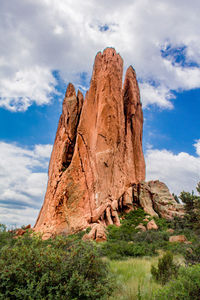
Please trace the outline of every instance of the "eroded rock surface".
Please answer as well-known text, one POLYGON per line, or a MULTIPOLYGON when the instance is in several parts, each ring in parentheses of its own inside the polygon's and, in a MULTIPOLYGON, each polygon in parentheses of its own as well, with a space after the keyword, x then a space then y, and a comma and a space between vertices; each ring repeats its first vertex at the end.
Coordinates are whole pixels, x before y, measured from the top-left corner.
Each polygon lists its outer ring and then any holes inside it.
POLYGON ((112 48, 106 48, 103 53, 98 53, 95 59, 90 88, 86 95, 83 106, 83 98, 79 91, 76 97, 74 87, 70 84, 67 89, 66 96, 63 103, 63 111, 59 123, 49 167, 49 180, 44 203, 35 226, 35 231, 42 231, 47 239, 51 234, 63 233, 72 233, 83 229, 95 223, 105 226, 109 224, 120 225, 118 211, 123 209, 122 204, 119 199, 131 185, 145 179, 145 164, 142 149, 142 138, 143 118, 141 102, 135 72, 131 66, 127 69, 123 89, 122 85, 123 65, 122 57, 112 48))
POLYGON ((44 203, 33 230, 43 233, 43 239, 56 234, 71 234, 91 226, 91 231, 84 239, 91 237, 101 240, 105 240, 104 228, 110 224, 120 226, 119 213, 127 212, 140 206, 150 215, 157 216, 157 213, 165 217, 176 215, 172 206, 166 204, 166 189, 161 185, 158 193, 158 186, 152 183, 144 183, 145 177, 145 164, 142 147, 143 116, 139 90, 134 69, 130 66, 126 73, 124 83, 122 88, 123 64, 121 56, 112 48, 106 48, 103 53, 99 52, 96 56, 89 90, 86 94, 84 102, 81 92, 76 93, 73 85, 69 84, 65 96, 62 113, 59 122, 49 166, 49 179, 44 203), (166 212, 165 207, 171 209, 170 213, 166 212))
POLYGON ((135 203, 142 207, 146 213, 152 216, 161 217, 167 219, 171 219, 175 217, 183 217, 184 213, 183 205, 177 203, 166 185, 158 180, 146 182, 143 181, 138 184, 134 184, 132 188, 133 190, 133 207, 135 203))

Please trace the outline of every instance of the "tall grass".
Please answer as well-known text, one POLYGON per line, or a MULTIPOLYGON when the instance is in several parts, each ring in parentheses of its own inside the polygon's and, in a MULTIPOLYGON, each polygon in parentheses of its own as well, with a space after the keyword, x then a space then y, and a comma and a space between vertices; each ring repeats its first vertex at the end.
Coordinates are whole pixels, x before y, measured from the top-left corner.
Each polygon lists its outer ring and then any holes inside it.
POLYGON ((127 260, 119 261, 110 261, 111 271, 116 275, 118 288, 109 300, 147 300, 151 299, 154 291, 160 287, 160 285, 154 282, 151 275, 151 265, 157 263, 158 258, 154 258, 132 258, 127 260))
MULTIPOLYGON (((158 259, 160 257, 144 257, 142 258, 131 258, 127 260, 117 261, 113 261, 115 260, 110 261, 110 265, 112 273, 116 276, 118 289, 114 293, 108 300, 149 300, 154 299, 153 294, 157 289, 161 287, 161 285, 153 281, 151 273, 151 265, 157 265, 158 259)), ((185 264, 181 255, 175 257, 175 261, 181 265, 185 264)), ((160 256, 163 254, 160 250, 160 256)))

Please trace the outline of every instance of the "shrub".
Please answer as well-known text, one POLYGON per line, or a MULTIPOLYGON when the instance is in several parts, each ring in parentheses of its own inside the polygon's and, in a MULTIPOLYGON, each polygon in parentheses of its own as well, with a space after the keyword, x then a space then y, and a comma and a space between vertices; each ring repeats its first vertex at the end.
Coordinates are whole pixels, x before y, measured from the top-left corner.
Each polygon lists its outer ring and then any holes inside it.
POLYGON ((58 237, 54 240, 42 241, 41 237, 35 236, 31 237, 28 233, 25 236, 18 238, 13 246, 7 245, 2 248, 0 254, 0 299, 78 299, 103 299, 112 293, 114 286, 109 273, 108 267, 97 254, 95 248, 92 243, 85 243, 81 241, 76 241, 62 237, 58 237))
POLYGON ((145 218, 146 214, 141 208, 138 208, 138 209, 122 216, 121 221, 121 226, 119 227, 114 226, 116 225, 112 225, 108 226, 107 231, 107 239, 108 241, 115 240, 122 241, 120 240, 129 241, 133 241, 135 234, 139 231, 134 228, 141 223, 143 223, 143 219, 145 218))
POLYGON ((185 253, 184 257, 186 261, 187 264, 195 264, 200 263, 200 242, 197 243, 193 245, 190 245, 190 249, 189 247, 185 253))
POLYGON ((169 228, 170 224, 171 223, 167 220, 163 218, 155 217, 154 218, 156 224, 157 224, 159 232, 160 231, 164 230, 165 231, 169 228))
POLYGON ((157 300, 161 300, 159 299, 166 300, 199 300, 200 298, 200 264, 197 265, 189 267, 181 267, 179 270, 178 278, 171 281, 165 286, 157 292, 154 299, 157 300))
POLYGON ((163 255, 163 257, 159 259, 157 268, 154 266, 151 267, 151 273, 155 281, 162 284, 163 285, 167 283, 168 281, 174 277, 176 277, 178 273, 179 266, 174 263, 173 260, 173 255, 171 252, 167 252, 167 253, 163 255))
POLYGON ((169 233, 168 233, 164 231, 164 232, 152 230, 148 231, 142 232, 138 232, 138 234, 134 236, 134 241, 138 242, 142 242, 153 243, 158 247, 163 245, 163 241, 165 242, 169 240, 169 233))
POLYGON ((16 240, 14 238, 13 240, 14 232, 8 232, 6 226, 4 224, 0 224, 0 249, 6 245, 11 244, 9 245, 14 245, 14 244, 16 240))
POLYGON ((102 244, 101 249, 101 255, 106 256, 111 259, 121 259, 129 257, 151 256, 156 254, 154 245, 149 244, 142 242, 144 243, 138 243, 122 241, 116 241, 118 242, 111 241, 113 242, 106 242, 102 244))

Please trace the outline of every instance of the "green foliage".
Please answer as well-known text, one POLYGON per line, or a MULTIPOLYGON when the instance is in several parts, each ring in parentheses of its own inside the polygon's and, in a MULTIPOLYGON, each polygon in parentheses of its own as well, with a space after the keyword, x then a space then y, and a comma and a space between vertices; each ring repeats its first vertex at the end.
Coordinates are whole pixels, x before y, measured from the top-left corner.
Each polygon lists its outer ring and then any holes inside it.
POLYGON ((113 260, 109 262, 111 267, 111 271, 114 273, 116 280, 117 287, 112 295, 108 300, 148 300, 152 299, 153 292, 161 286, 154 281, 152 281, 151 271, 150 273, 152 263, 157 263, 157 257, 148 257, 140 258, 136 258, 130 258, 126 260, 113 260))
POLYGON ((200 298, 200 264, 197 265, 189 267, 181 267, 179 271, 179 273, 177 279, 171 281, 165 286, 157 292, 154 299, 157 300, 199 300, 200 298))
POLYGON ((177 277, 179 266, 173 262, 173 254, 170 252, 165 253, 161 259, 160 257, 158 261, 158 265, 157 269, 156 267, 152 265, 151 269, 151 273, 155 281, 162 284, 163 285, 167 283, 168 281, 174 277, 177 277))
POLYGON ((16 239, 14 245, 8 244, 1 248, 0 255, 0 299, 78 299, 106 299, 112 291, 114 287, 112 279, 110 275, 108 267, 97 254, 95 247, 92 243, 85 243, 81 241, 59 237, 53 240, 44 241, 38 236, 31 236, 27 233, 22 237, 16 239))
POLYGON ((134 237, 134 242, 141 242, 146 243, 149 245, 155 245, 153 246, 157 249, 165 249, 167 244, 168 244, 169 238, 169 233, 168 233, 165 231, 159 231, 151 230, 149 231, 141 232, 137 233, 134 237))
POLYGON ((121 226, 119 227, 114 226, 116 225, 109 225, 107 231, 108 231, 107 238, 108 241, 114 240, 116 241, 117 240, 122 241, 120 240, 129 241, 133 241, 135 234, 139 231, 134 228, 141 223, 143 223, 143 219, 146 217, 146 213, 143 211, 144 210, 140 208, 136 210, 122 216, 121 221, 121 226))
POLYGON ((154 245, 143 242, 138 243, 122 241, 113 241, 109 242, 106 242, 102 244, 101 249, 101 254, 102 256, 106 256, 111 259, 121 259, 129 257, 151 256, 156 254, 154 245))
POLYGON ((6 225, 2 224, 0 224, 0 233, 5 232, 6 232, 6 225))
POLYGON ((169 227, 175 230, 183 230, 186 226, 186 224, 187 220, 186 222, 185 218, 186 217, 182 218, 175 216, 174 219, 172 219, 169 223, 169 227))
POLYGON ((163 218, 154 217, 155 223, 157 224, 158 228, 159 231, 163 231, 167 230, 170 226, 170 222, 167 220, 163 218))
POLYGON ((190 245, 190 249, 189 247, 185 253, 184 257, 186 261, 187 264, 197 264, 199 263, 200 265, 200 242, 198 242, 192 245, 190 245))
MULTIPOLYGON (((184 219, 185 221, 185 226, 195 230, 200 230, 200 196, 195 195, 193 191, 191 193, 183 191, 179 196, 183 203, 185 203, 185 208, 186 214, 184 219)), ((198 193, 200 193, 200 183, 198 183, 197 188, 196 188, 198 193)))
POLYGON ((8 244, 10 244, 14 245, 14 244, 16 240, 14 239, 13 238, 14 234, 13 232, 9 232, 6 230, 6 226, 4 224, 0 224, 0 250, 1 252, 1 248, 8 244))
POLYGON ((172 195, 177 203, 180 203, 178 196, 176 194, 172 193, 172 195))

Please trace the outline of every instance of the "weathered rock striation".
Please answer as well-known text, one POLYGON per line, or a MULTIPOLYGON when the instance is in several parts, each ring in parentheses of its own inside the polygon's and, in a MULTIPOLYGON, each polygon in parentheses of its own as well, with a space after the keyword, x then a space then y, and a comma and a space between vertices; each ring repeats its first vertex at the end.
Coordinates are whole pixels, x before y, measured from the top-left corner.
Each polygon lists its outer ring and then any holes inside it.
MULTIPOLYGON (((130 66, 126 73, 124 83, 122 88, 123 64, 122 57, 112 48, 106 48, 103 53, 99 52, 96 56, 89 90, 86 94, 84 102, 81 92, 76 93, 73 85, 69 84, 66 93, 49 166, 49 179, 44 203, 33 230, 42 232, 44 239, 59 233, 67 234, 74 233, 89 227, 93 228, 89 235, 84 237, 100 240, 105 240, 104 227, 110 224, 120 225, 119 214, 141 206, 151 215, 156 215, 160 211, 162 216, 173 217, 174 212, 169 213, 161 208, 165 201, 165 194, 162 189, 162 197, 158 196, 154 183, 144 183, 145 177, 145 164, 142 147, 143 114, 139 90, 134 69, 130 66)), ((175 206, 175 200, 170 198, 173 203, 175 206)))
POLYGON ((163 183, 158 180, 154 180, 156 181, 143 182, 133 185, 132 189, 133 197, 133 203, 138 203, 144 210, 148 214, 152 216, 161 217, 169 220, 175 217, 183 217, 184 213, 183 205, 177 203, 174 198, 169 191, 168 187, 163 183))

